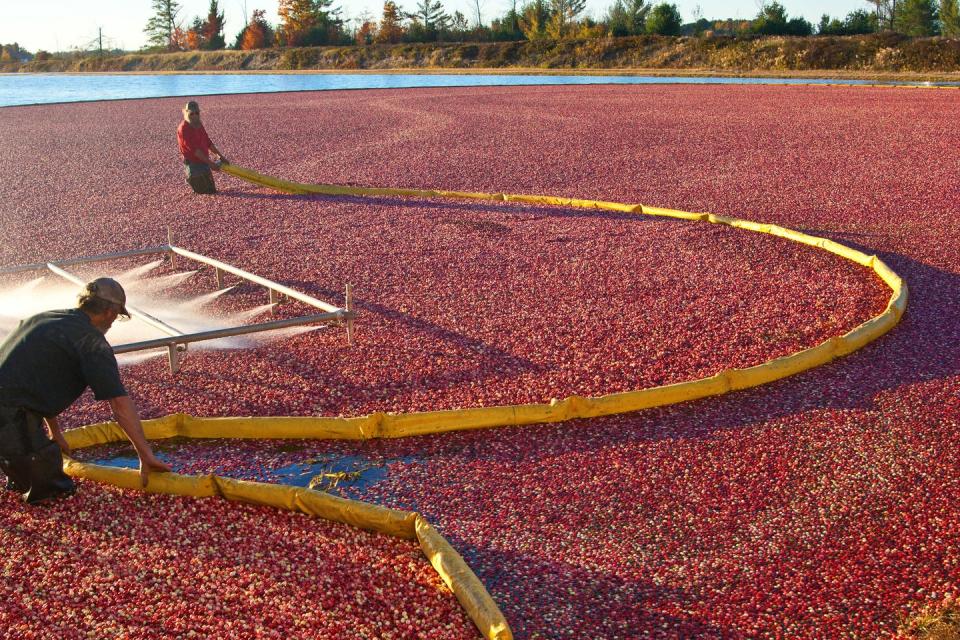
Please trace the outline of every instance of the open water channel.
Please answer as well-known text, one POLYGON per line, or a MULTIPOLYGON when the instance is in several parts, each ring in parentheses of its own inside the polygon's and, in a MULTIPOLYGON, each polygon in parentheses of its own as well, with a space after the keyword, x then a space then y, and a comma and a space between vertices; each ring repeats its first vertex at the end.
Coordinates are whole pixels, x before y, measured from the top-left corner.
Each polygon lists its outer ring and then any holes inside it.
MULTIPOLYGON (((227 94, 356 89, 440 87, 629 84, 770 84, 789 85, 876 84, 875 81, 796 78, 691 77, 619 75, 460 74, 452 73, 411 74, 325 73, 292 74, 288 73, 164 74, 0 74, 0 106, 11 106, 85 101, 227 94)), ((956 85, 960 83, 936 83, 940 86, 956 85)), ((913 83, 884 83, 889 84, 917 84, 913 83)))

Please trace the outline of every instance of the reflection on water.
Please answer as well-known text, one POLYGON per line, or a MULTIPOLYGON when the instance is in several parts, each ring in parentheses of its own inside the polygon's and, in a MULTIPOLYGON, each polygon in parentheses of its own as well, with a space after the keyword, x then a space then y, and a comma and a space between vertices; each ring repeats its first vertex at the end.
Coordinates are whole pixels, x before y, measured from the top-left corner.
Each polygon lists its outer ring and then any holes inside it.
MULTIPOLYGON (((160 74, 156 75, 124 74, 0 74, 0 106, 6 106, 99 100, 228 94, 349 89, 438 87, 620 84, 761 84, 818 85, 841 82, 845 84, 875 84, 875 81, 815 79, 706 77, 568 75, 426 74, 349 74, 329 73, 293 74, 160 74)), ((944 86, 956 86, 960 83, 937 83, 944 86)), ((917 84, 893 82, 884 84, 917 84)))

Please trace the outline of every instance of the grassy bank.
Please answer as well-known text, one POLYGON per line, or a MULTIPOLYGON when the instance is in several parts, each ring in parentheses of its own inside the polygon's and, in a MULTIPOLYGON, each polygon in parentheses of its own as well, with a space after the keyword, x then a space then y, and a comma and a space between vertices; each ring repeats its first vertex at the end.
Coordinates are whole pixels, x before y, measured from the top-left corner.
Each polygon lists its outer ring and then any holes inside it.
POLYGON ((651 36, 581 40, 518 42, 409 44, 203 52, 197 51, 162 54, 132 54, 120 56, 95 56, 0 64, 0 72, 120 72, 227 71, 273 71, 482 70, 595 70, 608 71, 641 69, 667 72, 686 71, 728 74, 781 75, 812 72, 835 72, 841 76, 878 77, 893 73, 940 77, 960 71, 960 40, 941 38, 911 38, 892 33, 843 37, 726 37, 682 38, 651 36))

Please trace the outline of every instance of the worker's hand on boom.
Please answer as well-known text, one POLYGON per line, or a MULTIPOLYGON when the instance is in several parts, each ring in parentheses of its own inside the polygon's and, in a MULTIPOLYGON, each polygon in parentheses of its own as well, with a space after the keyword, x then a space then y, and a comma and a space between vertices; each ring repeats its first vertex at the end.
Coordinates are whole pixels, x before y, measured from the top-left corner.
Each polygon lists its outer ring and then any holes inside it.
POLYGON ((47 426, 50 437, 56 442, 63 453, 69 455, 71 450, 63 434, 56 417, 46 417, 44 420, 47 426))
POLYGON ((172 467, 156 457, 145 437, 136 407, 132 399, 127 396, 120 396, 108 400, 118 424, 130 440, 137 452, 140 462, 141 487, 146 487, 148 480, 149 472, 170 472, 172 467))
POLYGON ((150 472, 170 472, 172 469, 171 465, 160 460, 152 453, 140 454, 140 468, 141 486, 145 488, 148 482, 148 477, 150 472))
POLYGON ((52 434, 53 439, 57 444, 61 450, 63 454, 69 455, 71 453, 71 449, 69 445, 61 432, 57 431, 52 434))

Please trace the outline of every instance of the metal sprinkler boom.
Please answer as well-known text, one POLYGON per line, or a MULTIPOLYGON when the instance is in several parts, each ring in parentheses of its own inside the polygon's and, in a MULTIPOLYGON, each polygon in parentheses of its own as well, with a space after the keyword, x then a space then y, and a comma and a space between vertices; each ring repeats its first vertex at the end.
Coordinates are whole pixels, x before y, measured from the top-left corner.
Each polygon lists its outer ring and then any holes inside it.
POLYGON ((228 273, 265 288, 271 305, 279 302, 282 296, 299 301, 324 312, 284 319, 198 332, 186 333, 164 321, 127 303, 126 307, 132 316, 165 333, 167 337, 116 345, 112 350, 118 354, 162 348, 167 348, 171 374, 179 371, 182 354, 193 343, 316 323, 335 322, 345 325, 348 344, 353 343, 353 323, 355 318, 351 285, 346 283, 344 308, 333 305, 286 286, 231 265, 175 245, 171 242, 161 246, 39 263, 0 268, 0 274, 10 274, 34 271, 48 271, 79 286, 84 286, 84 280, 64 267, 108 261, 125 258, 154 255, 167 255, 173 265, 177 256, 213 267, 217 289, 222 288, 224 274, 228 273))

